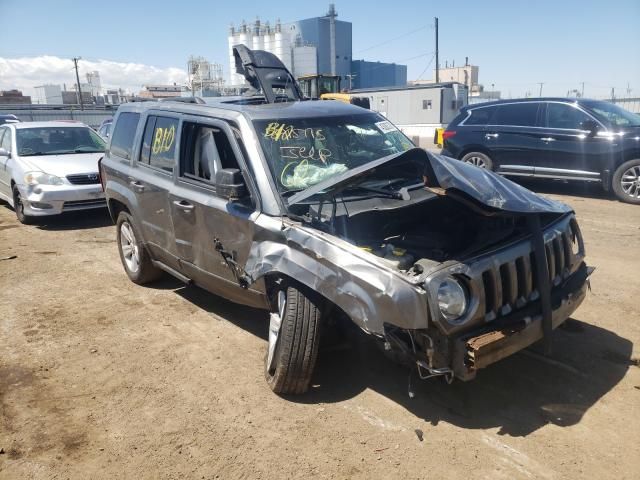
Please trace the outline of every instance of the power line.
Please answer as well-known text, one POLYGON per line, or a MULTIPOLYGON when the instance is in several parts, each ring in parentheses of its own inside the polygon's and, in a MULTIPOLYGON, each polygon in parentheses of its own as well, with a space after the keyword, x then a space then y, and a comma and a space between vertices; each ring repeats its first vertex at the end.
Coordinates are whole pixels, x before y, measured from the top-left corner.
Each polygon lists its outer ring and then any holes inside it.
POLYGON ((378 44, 357 51, 356 54, 371 50, 378 47, 382 46, 400 39, 408 36, 412 34, 430 27, 432 25, 424 25, 409 32, 405 33, 401 35, 384 41, 378 44))

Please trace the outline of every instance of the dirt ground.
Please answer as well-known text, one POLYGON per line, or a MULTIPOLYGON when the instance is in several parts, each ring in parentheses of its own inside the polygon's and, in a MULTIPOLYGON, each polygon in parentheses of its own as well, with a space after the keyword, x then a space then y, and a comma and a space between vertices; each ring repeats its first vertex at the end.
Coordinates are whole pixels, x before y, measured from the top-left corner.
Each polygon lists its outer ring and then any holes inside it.
POLYGON ((126 278, 116 250, 115 230, 105 212, 67 216, 32 226, 19 225, 9 207, 0 204, 0 479, 131 478, 439 478, 515 479, 638 478, 640 467, 640 375, 638 364, 640 333, 640 207, 622 204, 582 187, 533 185, 533 187, 574 206, 586 241, 588 262, 598 268, 592 277, 592 291, 572 319, 554 334, 554 353, 550 360, 525 351, 482 371, 474 382, 413 381, 414 398, 408 398, 408 371, 389 362, 363 334, 322 349, 310 394, 286 399, 272 394, 263 378, 263 357, 266 349, 267 315, 168 279, 150 287, 137 287, 126 278))

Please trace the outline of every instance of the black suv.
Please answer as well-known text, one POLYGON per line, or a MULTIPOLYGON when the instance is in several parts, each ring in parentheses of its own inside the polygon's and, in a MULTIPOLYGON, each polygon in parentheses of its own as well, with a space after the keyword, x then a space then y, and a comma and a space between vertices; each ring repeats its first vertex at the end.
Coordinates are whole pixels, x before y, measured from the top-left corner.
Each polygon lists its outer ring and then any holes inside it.
POLYGON ((254 88, 253 94, 239 98, 220 97, 208 105, 175 101, 128 103, 119 107, 100 172, 110 212, 117 225, 117 243, 124 270, 132 281, 141 284, 154 280, 162 270, 236 302, 269 310, 268 346, 265 356, 265 377, 270 387, 278 393, 302 393, 308 388, 317 355, 321 330, 347 319, 378 340, 387 352, 413 366, 422 378, 472 379, 477 371, 541 339, 549 343, 551 331, 568 318, 585 298, 590 271, 584 262, 584 245, 574 213, 565 205, 537 195, 497 175, 415 147, 405 135, 378 113, 336 101, 303 101, 292 76, 274 55, 235 45, 236 66, 254 88))
POLYGON ((640 116, 627 111, 610 102, 581 99, 549 98, 536 98, 490 102, 464 107, 461 112, 449 125, 443 135, 444 142, 442 154, 506 175, 600 182, 605 190, 613 190, 619 200, 640 205, 640 116))

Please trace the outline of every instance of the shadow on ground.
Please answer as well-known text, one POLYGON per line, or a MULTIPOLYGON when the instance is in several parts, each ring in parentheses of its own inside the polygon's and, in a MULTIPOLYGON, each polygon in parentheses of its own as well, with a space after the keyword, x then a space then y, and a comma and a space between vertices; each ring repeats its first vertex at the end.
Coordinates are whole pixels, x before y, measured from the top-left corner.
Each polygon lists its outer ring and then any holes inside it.
MULTIPOLYGON (((638 359, 631 359, 633 343, 612 332, 571 318, 553 334, 553 355, 549 359, 528 349, 479 372, 475 380, 464 383, 456 380, 451 386, 440 379, 420 380, 414 374, 410 383, 415 398, 409 398, 409 371, 386 358, 373 339, 355 328, 348 328, 345 336, 324 343, 321 347, 311 389, 306 395, 286 397, 289 401, 303 403, 336 403, 355 397, 366 389, 371 389, 399 404, 418 417, 435 425, 442 421, 469 429, 499 428, 499 434, 525 436, 550 423, 561 427, 577 424, 588 409, 619 382, 630 368, 638 368, 638 359)), ((266 341, 268 333, 268 317, 265 311, 240 306, 192 286, 181 287, 170 279, 158 288, 175 288, 176 293, 206 311, 221 317, 241 328, 266 341)))
POLYGON ((107 208, 103 209, 95 209, 72 212, 65 213, 54 216, 37 218, 34 224, 38 229, 45 230, 56 231, 77 230, 99 228, 114 225, 110 217, 107 208))

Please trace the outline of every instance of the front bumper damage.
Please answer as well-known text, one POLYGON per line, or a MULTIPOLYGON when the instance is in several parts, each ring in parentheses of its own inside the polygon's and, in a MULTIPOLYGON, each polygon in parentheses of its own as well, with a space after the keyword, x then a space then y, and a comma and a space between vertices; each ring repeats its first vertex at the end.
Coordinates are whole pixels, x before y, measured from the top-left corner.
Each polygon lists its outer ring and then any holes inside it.
MULTIPOLYGON (((486 367, 523 349, 544 339, 543 318, 540 313, 541 309, 540 302, 535 302, 521 310, 491 325, 468 332, 455 338, 452 343, 452 369, 456 377, 464 381, 474 379, 478 370, 486 367)), ((562 285, 553 290, 551 297, 551 325, 554 330, 571 316, 584 300, 589 284, 588 278, 592 270, 583 263, 580 268, 562 285)))

